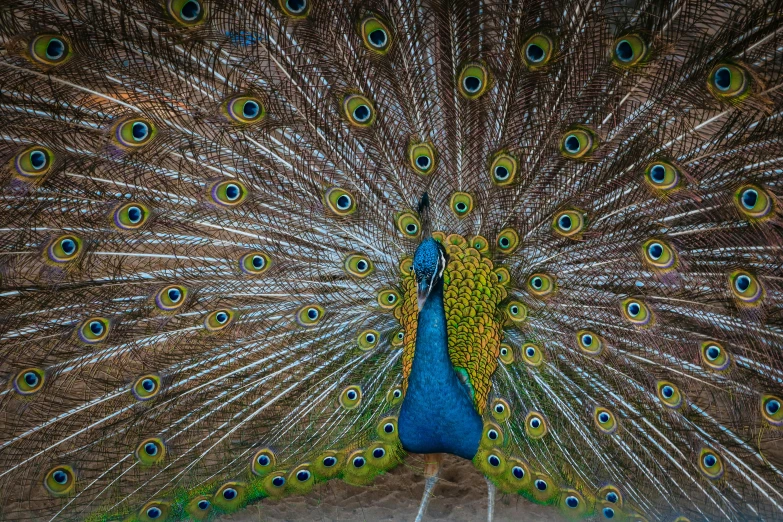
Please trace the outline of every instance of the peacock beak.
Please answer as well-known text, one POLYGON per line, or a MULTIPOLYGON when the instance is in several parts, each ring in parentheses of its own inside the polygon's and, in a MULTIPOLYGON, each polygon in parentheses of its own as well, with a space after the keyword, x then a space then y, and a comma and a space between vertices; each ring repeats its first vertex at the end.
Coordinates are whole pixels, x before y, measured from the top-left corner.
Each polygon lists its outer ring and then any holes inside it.
POLYGON ((428 281, 423 281, 417 284, 417 295, 418 311, 421 311, 426 301, 429 296, 432 286, 428 281))

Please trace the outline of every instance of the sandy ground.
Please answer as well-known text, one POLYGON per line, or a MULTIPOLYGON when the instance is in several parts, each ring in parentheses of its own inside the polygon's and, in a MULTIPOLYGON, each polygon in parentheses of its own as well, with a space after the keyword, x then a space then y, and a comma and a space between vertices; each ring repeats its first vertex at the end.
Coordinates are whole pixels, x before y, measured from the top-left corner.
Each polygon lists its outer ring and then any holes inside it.
MULTIPOLYGON (((402 465, 377 479, 372 485, 364 487, 352 486, 338 480, 318 485, 308 496, 292 496, 278 500, 265 499, 241 512, 218 519, 222 522, 325 521, 357 522, 386 521, 414 522, 424 487, 423 462, 419 456, 410 455, 402 465)), ((441 477, 427 511, 424 521, 485 521, 487 514, 487 487, 482 475, 468 461, 448 456, 444 460, 441 477)), ((505 495, 498 495, 495 506, 495 521, 540 522, 565 522, 557 508, 538 506, 520 497, 505 495)))

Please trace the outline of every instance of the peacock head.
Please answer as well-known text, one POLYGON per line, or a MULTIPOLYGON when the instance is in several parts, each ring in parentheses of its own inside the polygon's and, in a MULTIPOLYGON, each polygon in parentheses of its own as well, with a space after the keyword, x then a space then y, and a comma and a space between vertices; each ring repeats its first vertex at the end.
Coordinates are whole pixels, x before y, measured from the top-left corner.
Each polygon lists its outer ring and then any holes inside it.
POLYGON ((421 242, 415 253, 413 261, 413 270, 416 277, 418 306, 420 312, 431 292, 443 278, 443 274, 447 264, 448 257, 445 248, 437 241, 430 236, 421 242))

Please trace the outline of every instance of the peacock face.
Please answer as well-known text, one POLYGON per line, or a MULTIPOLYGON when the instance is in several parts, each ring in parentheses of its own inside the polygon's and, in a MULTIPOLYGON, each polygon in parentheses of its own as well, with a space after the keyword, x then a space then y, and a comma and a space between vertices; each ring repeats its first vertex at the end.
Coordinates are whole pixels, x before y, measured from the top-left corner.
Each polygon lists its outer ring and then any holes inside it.
POLYGON ((415 253, 413 261, 413 271, 416 279, 418 303, 419 310, 421 310, 435 284, 443 278, 443 273, 447 263, 447 255, 443 246, 434 239, 430 237, 421 242, 415 253))

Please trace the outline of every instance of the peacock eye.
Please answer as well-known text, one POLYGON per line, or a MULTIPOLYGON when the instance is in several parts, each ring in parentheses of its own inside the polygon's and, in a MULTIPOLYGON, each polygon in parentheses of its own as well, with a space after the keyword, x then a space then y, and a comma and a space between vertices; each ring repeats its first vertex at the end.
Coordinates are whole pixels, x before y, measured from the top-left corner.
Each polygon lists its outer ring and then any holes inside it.
POLYGON ((614 492, 608 492, 605 498, 608 502, 615 503, 618 501, 618 495, 614 492))
POLYGON ((492 467, 496 467, 500 466, 501 462, 498 456, 491 453, 487 459, 487 461, 492 467))
POLYGON ((324 466, 328 467, 332 467, 337 463, 337 459, 334 457, 330 456, 325 458, 324 457, 323 462, 324 466))
POLYGON ((738 270, 731 273, 729 276, 730 287, 733 294, 739 301, 745 304, 752 305, 760 303, 763 296, 763 289, 760 283, 756 277, 748 272, 742 270, 738 270))
POLYGON ((719 63, 711 71, 707 84, 710 91, 716 98, 723 99, 728 99, 740 97, 748 93, 750 86, 750 77, 745 69, 737 64, 729 63, 719 63))
POLYGON ((61 465, 53 468, 48 471, 44 479, 44 485, 50 494, 57 497, 68 495, 74 489, 75 483, 74 471, 68 466, 61 465))
POLYGON ((548 427, 542 415, 537 412, 529 412, 526 418, 525 431, 529 438, 536 439, 541 439, 548 433, 548 427))
POLYGON ((165 447, 161 439, 157 438, 152 438, 141 442, 137 448, 135 454, 137 461, 142 465, 148 466, 159 463, 165 458, 165 447))
POLYGON ((375 111, 373 106, 369 99, 359 94, 352 94, 345 97, 342 104, 345 115, 350 123, 356 126, 363 127, 368 127, 374 123, 375 119, 375 111))
POLYGON ((652 322, 652 313, 644 303, 635 299, 627 299, 622 302, 621 307, 624 317, 633 324, 640 327, 648 327, 652 322))
POLYGON ((577 238, 584 228, 584 220, 583 216, 579 211, 573 210, 565 210, 555 214, 552 224, 554 232, 561 236, 569 238, 577 238))
POLYGON ((267 270, 271 266, 271 261, 269 256, 261 252, 252 252, 242 256, 239 261, 239 268, 246 274, 253 276, 261 274, 267 270))
POLYGON ((20 395, 31 395, 41 390, 42 387, 45 380, 45 374, 43 370, 39 368, 28 368, 18 373, 13 381, 14 390, 20 395))
POLYGON ((540 347, 536 344, 529 342, 522 345, 522 350, 523 358, 524 362, 530 366, 535 367, 541 366, 544 361, 544 355, 540 347))
POLYGON ((209 332, 216 332, 229 326, 233 321, 235 317, 235 311, 224 309, 210 313, 204 321, 204 325, 209 332))
POLYGON ((546 65, 551 59, 554 49, 554 45, 552 39, 547 35, 539 33, 528 38, 522 46, 522 58, 528 68, 532 70, 546 65))
POLYGON ((235 489, 231 488, 225 488, 223 492, 223 497, 227 500, 233 500, 237 495, 237 493, 235 489))
POLYGON ((767 192, 759 186, 753 185, 746 185, 736 190, 734 196, 735 204, 740 212, 745 216, 752 219, 763 219, 770 215, 773 208, 772 199, 767 192))
POLYGON ((596 407, 594 414, 594 418, 598 428, 601 432, 609 434, 614 433, 617 428, 617 423, 613 414, 605 408, 601 407, 596 407))
POLYGON ((376 330, 368 330, 360 333, 358 337, 358 344, 360 349, 364 351, 368 351, 376 347, 379 339, 380 335, 376 330))
POLYGON ((433 172, 437 157, 435 149, 431 142, 410 142, 408 149, 408 159, 413 170, 420 175, 428 175, 433 172))
POLYGON ((385 23, 377 16, 371 15, 361 21, 360 26, 361 37, 366 48, 378 54, 384 54, 388 52, 392 43, 389 30, 385 23))
POLYGON ((148 374, 137 378, 132 387, 132 391, 137 400, 143 401, 151 399, 159 393, 161 384, 160 378, 156 375, 148 374))
POLYGON ((507 186, 512 184, 515 180, 518 168, 518 160, 513 156, 505 152, 499 152, 494 155, 490 164, 490 179, 495 186, 507 186))
POLYGON ((212 201, 219 206, 232 208, 237 206, 244 202, 248 195, 248 191, 244 184, 235 180, 224 181, 213 183, 209 189, 209 194, 212 201))
POLYGON ((347 410, 354 409, 360 405, 362 397, 362 393, 361 388, 357 385, 351 385, 344 389, 341 393, 339 398, 339 402, 342 407, 347 410))
POLYGON ((377 303, 385 310, 390 310, 396 308, 400 302, 401 298, 400 293, 393 289, 384 289, 379 292, 377 299, 377 303))
POLYGON ((554 277, 548 274, 541 273, 537 273, 531 275, 528 279, 528 288, 533 295, 541 298, 545 298, 551 295, 556 289, 554 277))
POLYGON ((766 394, 761 397, 761 409, 762 415, 765 419, 768 422, 773 426, 783 426, 783 400, 777 396, 766 394))
POLYGON ((69 40, 62 35, 43 34, 36 37, 31 42, 29 50, 30 57, 37 63, 48 66, 58 66, 63 64, 70 60, 73 56, 73 51, 69 40))
POLYGON ((303 482, 305 482, 310 479, 311 475, 310 471, 306 470, 301 470, 296 473, 296 477, 298 481, 303 482))
POLYGON ((323 319, 325 312, 324 308, 315 304, 309 304, 311 305, 306 305, 300 308, 296 315, 296 320, 301 326, 310 327, 317 325, 323 319))
POLYGON ((272 468, 274 468, 276 461, 274 453, 269 448, 264 448, 256 452, 251 463, 251 471, 254 475, 263 476, 270 472, 272 468))
POLYGON ((451 209, 458 218, 462 218, 468 215, 473 209, 473 197, 469 194, 465 192, 456 192, 451 196, 450 205, 451 209))
POLYGON ((155 297, 155 305, 161 310, 169 312, 179 309, 185 302, 185 298, 187 294, 187 290, 184 286, 178 285, 170 285, 160 290, 155 297))
POLYGON ((276 476, 272 481, 272 484, 276 487, 281 487, 285 485, 285 478, 280 476, 276 476))
POLYGON ((461 95, 468 100, 473 100, 479 98, 487 91, 489 76, 488 70, 484 64, 476 62, 472 62, 463 66, 458 78, 458 88, 461 95))
POLYGON ((126 120, 118 124, 115 129, 114 135, 115 143, 123 148, 128 149, 140 148, 150 143, 157 133, 157 127, 150 121, 139 117, 134 119, 126 120))
POLYGON ((638 64, 647 56, 648 52, 647 46, 645 42, 639 35, 629 34, 615 41, 613 53, 613 62, 616 66, 623 67, 630 67, 638 64))
POLYGON ((561 142, 561 152, 566 158, 577 159, 586 158, 593 152, 597 145, 597 137, 593 131, 580 127, 567 131, 563 136, 561 142))
POLYGON ((302 18, 308 15, 310 6, 308 0, 280 0, 280 4, 283 11, 289 16, 297 18, 302 18))
POLYGON ((94 317, 84 321, 78 330, 78 336, 81 341, 90 344, 99 343, 107 338, 109 331, 109 323, 108 319, 100 317, 94 317))
POLYGON ((566 505, 570 508, 574 509, 578 507, 580 502, 579 503, 579 499, 574 496, 568 496, 565 500, 566 505))
POLYGON ((615 510, 612 508, 608 507, 604 507, 602 510, 602 513, 605 519, 613 519, 615 516, 615 510))
POLYGON ((719 479, 723 473, 723 465, 721 460, 717 453, 710 449, 706 448, 702 448, 700 452, 699 466, 701 473, 711 480, 719 479))
POLYGON ((38 146, 26 149, 16 155, 14 161, 14 166, 17 173, 24 178, 39 178, 50 172, 54 159, 54 153, 47 148, 38 146))
POLYGON ((390 423, 386 423, 384 426, 384 432, 387 433, 393 433, 395 429, 394 426, 394 424, 390 423))
POLYGON ((356 468, 361 468, 365 465, 366 461, 363 457, 359 456, 356 456, 352 461, 352 465, 356 468))
POLYGON ((520 480, 525 477, 525 472, 523 468, 519 466, 514 466, 512 469, 512 473, 515 478, 520 480))
POLYGON ((656 239, 652 239, 645 242, 642 246, 643 261, 649 266, 657 270, 666 271, 674 267, 676 263, 677 259, 676 253, 670 244, 662 240, 656 239))
POLYGON ((538 478, 535 482, 535 487, 540 491, 544 491, 548 488, 548 484, 543 480, 538 478))
POLYGON ((200 500, 197 505, 200 510, 207 510, 210 506, 211 505, 209 501, 204 499, 205 500, 200 500))
POLYGON ((74 259, 80 254, 82 247, 82 241, 76 236, 68 234, 54 239, 49 245, 47 249, 47 258, 56 263, 65 263, 74 259))
POLYGON ((497 243, 500 253, 505 254, 510 254, 515 251, 519 244, 519 237, 516 231, 511 228, 506 228, 501 231, 498 236, 497 243))
POLYGON ((372 454, 373 458, 378 459, 382 458, 385 456, 386 452, 383 448, 375 448, 372 452, 372 454))
POLYGON ((576 337, 578 346, 581 351, 589 355, 595 356, 600 354, 603 349, 603 343, 600 338, 593 332, 585 330, 581 330, 577 332, 576 337))
POLYGON ((671 164, 666 162, 660 161, 649 164, 645 170, 645 179, 652 188, 659 191, 667 191, 676 188, 680 183, 680 172, 671 164))
POLYGON ((354 253, 355 254, 350 254, 344 259, 343 266, 344 270, 350 275, 359 278, 365 278, 374 272, 374 266, 368 257, 362 254, 354 253))
POLYGON ((680 391, 674 384, 664 381, 659 381, 656 386, 659 399, 660 399, 667 408, 677 409, 682 405, 683 399, 680 391))

